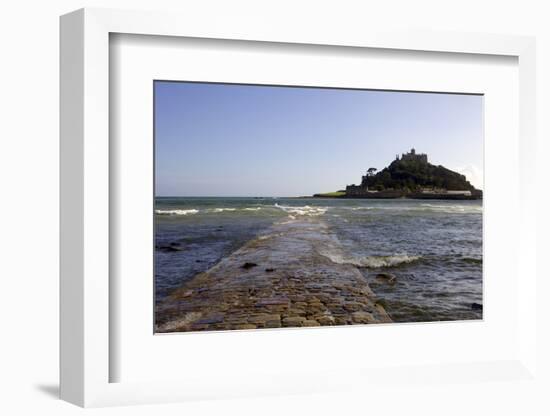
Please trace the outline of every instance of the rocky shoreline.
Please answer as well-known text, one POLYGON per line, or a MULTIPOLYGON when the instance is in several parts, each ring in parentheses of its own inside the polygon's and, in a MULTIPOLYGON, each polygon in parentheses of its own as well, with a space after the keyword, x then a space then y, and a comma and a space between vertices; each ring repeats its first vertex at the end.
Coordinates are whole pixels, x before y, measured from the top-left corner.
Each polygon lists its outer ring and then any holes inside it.
POLYGON ((320 217, 300 216, 274 225, 268 233, 249 242, 207 271, 196 276, 176 290, 156 308, 156 333, 173 332, 293 327, 309 327, 381 323, 390 323, 391 319, 370 288, 365 278, 357 268, 350 264, 333 263, 324 253, 339 254, 340 246, 338 239, 320 217))
POLYGON ((310 198, 325 198, 348 199, 412 199, 435 200, 452 200, 456 201, 471 200, 482 200, 482 194, 470 195, 435 193, 407 193, 400 191, 382 191, 377 192, 349 195, 339 195, 331 196, 324 194, 315 194, 310 198))

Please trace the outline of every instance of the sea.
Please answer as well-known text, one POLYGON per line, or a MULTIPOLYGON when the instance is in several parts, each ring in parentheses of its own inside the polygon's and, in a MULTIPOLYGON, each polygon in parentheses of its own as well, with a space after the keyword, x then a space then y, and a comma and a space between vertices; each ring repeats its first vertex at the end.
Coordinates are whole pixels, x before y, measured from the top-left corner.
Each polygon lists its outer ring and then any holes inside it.
POLYGON ((482 258, 482 201, 459 201, 394 199, 390 200, 311 198, 241 197, 156 197, 155 202, 155 302, 161 302, 174 290, 198 274, 207 270, 249 241, 268 233, 271 227, 278 222, 306 218, 324 222, 340 242, 341 249, 334 253, 323 253, 336 263, 348 263, 356 266, 366 278, 371 288, 394 322, 420 322, 482 319, 482 310, 472 304, 483 305, 482 258))

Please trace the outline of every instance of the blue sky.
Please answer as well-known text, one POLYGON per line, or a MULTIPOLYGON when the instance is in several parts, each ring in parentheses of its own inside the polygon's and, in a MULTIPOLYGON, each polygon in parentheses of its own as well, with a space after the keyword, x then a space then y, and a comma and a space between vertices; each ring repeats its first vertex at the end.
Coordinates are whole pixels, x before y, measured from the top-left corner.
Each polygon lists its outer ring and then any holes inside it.
POLYGON ((419 152, 428 154, 429 162, 462 172, 477 187, 482 188, 483 154, 483 100, 482 96, 357 90, 279 87, 156 81, 155 86, 155 158, 156 196, 297 196, 343 189, 347 184, 358 183, 368 167, 384 168, 398 155, 413 147, 419 152))

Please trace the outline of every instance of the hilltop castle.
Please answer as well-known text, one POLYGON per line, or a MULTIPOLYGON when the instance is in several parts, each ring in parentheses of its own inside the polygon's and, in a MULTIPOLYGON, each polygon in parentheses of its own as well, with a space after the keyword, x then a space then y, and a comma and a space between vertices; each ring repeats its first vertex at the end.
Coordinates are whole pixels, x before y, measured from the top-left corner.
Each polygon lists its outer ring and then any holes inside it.
MULTIPOLYGON (((400 158, 397 154, 395 161, 400 162, 398 161, 411 162, 418 162, 428 164, 428 157, 426 153, 417 154, 415 149, 411 147, 411 151, 408 153, 403 153, 400 158)), ((358 187, 352 188, 356 185, 351 185, 350 192, 357 193, 358 189, 357 188, 363 187, 368 190, 368 183, 369 179, 373 176, 373 172, 368 171, 366 175, 362 177, 361 185, 358 187)))
POLYGON ((413 147, 410 152, 402 154, 401 158, 399 158, 399 155, 396 155, 396 160, 409 161, 415 161, 424 163, 428 163, 428 159, 427 154, 422 153, 418 155, 413 147))

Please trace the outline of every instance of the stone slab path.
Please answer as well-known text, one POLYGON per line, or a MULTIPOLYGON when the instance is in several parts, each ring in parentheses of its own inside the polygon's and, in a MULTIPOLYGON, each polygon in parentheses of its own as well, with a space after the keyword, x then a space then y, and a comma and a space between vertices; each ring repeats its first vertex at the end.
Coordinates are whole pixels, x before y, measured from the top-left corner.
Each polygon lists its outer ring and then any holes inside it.
POLYGON ((299 217, 274 225, 269 233, 249 242, 207 271, 199 274, 179 288, 163 303, 156 308, 156 332, 170 332, 318 326, 387 323, 392 321, 382 306, 376 303, 376 298, 360 271, 354 265, 334 263, 330 258, 343 257, 338 239, 320 217, 299 217))

